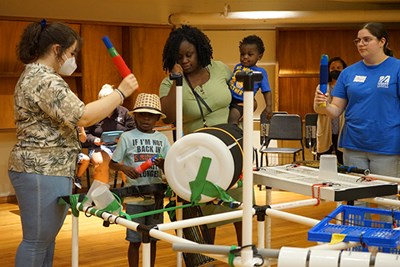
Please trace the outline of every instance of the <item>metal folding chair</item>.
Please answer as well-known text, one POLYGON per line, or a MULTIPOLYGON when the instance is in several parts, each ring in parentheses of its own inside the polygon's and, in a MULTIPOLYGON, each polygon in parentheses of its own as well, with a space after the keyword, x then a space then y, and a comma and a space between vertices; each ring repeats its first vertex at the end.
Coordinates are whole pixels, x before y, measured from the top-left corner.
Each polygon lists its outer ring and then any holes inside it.
POLYGON ((293 155, 293 162, 297 161, 296 160, 296 154, 301 153, 303 161, 305 159, 304 152, 303 136, 301 116, 294 114, 277 114, 272 116, 269 126, 268 135, 264 137, 263 143, 259 151, 260 153, 260 166, 263 167, 263 160, 265 156, 266 162, 266 166, 268 166, 268 154, 274 154, 289 155, 287 154, 293 155), (270 144, 272 140, 290 140, 299 141, 300 147, 271 147, 270 144))

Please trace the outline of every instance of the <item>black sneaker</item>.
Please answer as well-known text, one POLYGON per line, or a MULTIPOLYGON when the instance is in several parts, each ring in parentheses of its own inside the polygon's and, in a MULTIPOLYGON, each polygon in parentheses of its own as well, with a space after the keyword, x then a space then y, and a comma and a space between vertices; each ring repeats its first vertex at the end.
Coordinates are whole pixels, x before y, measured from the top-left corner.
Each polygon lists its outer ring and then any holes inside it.
POLYGON ((81 189, 82 187, 82 183, 80 177, 74 177, 74 183, 77 188, 81 189))

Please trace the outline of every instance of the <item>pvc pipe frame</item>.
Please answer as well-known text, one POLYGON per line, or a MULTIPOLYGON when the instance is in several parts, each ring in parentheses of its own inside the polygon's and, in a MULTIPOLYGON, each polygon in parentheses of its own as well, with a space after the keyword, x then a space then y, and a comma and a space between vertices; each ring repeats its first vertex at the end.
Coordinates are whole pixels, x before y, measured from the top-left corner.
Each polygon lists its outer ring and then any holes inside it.
MULTIPOLYGON (((253 209, 252 205, 253 197, 253 143, 253 116, 254 94, 253 90, 245 90, 249 88, 245 88, 244 97, 243 130, 244 128, 243 139, 243 151, 244 155, 243 164, 243 215, 242 238, 242 242, 243 246, 249 245, 253 245, 252 238, 252 219, 253 209)), ((241 262, 242 266, 254 266, 253 252, 251 247, 245 247, 241 252, 241 262)))
MULTIPOLYGON (((149 235, 155 238, 171 243, 198 244, 178 236, 172 235, 163 231, 175 229, 180 229, 193 226, 237 218, 243 217, 244 211, 242 210, 237 210, 220 214, 211 215, 179 221, 161 224, 158 225, 149 231, 149 235)), ((306 217, 277 210, 271 212, 272 208, 278 209, 292 207, 298 207, 307 205, 315 205, 315 199, 310 199, 273 205, 265 212, 267 215, 280 217, 291 221, 300 223, 305 222, 310 225, 319 221, 312 219, 306 217)), ((107 220, 113 223, 121 225, 133 230, 136 231, 139 224, 107 212, 96 212, 94 216, 107 220)), ((79 217, 72 216, 72 267, 78 267, 78 248, 79 244, 78 241, 79 233, 78 231, 79 217)), ((90 207, 86 208, 81 203, 77 203, 76 207, 79 211, 83 212, 98 211, 94 208, 90 207)), ((148 248, 144 245, 142 254, 143 262, 143 267, 148 267, 151 265, 144 265, 145 263, 149 262, 146 255, 150 255, 148 251, 144 251, 146 249, 150 249, 150 245, 148 248)), ((211 254, 209 256, 224 262, 228 263, 228 257, 211 254)), ((245 266, 253 266, 253 252, 249 246, 251 253, 251 263, 236 263, 236 265, 245 266)), ((256 211, 251 207, 251 218, 256 211)))
MULTIPOLYGON (((174 243, 172 247, 174 251, 180 251, 190 253, 214 254, 225 255, 229 255, 231 252, 231 247, 227 246, 210 245, 202 244, 184 244, 174 243)), ((341 242, 343 243, 326 246, 318 246, 307 248, 301 249, 308 252, 309 256, 305 262, 309 263, 311 258, 314 251, 319 250, 341 250, 352 247, 360 245, 360 244, 356 242, 351 242, 347 243, 341 242)), ((279 258, 281 249, 258 249, 257 252, 263 259, 279 258)), ((388 254, 392 256, 391 259, 387 259, 383 262, 379 263, 379 267, 386 267, 397 266, 400 262, 397 255, 388 254)), ((369 255, 369 266, 377 266, 376 260, 379 255, 380 254, 386 255, 387 253, 378 253, 377 255, 373 255, 369 252, 356 252, 355 253, 369 255)), ((239 259, 235 258, 234 266, 249 266, 247 265, 240 265, 239 259)), ((341 266, 340 260, 342 255, 340 253, 338 261, 338 267, 341 266)), ((357 264, 357 260, 354 260, 354 264, 357 264)))
POLYGON ((310 250, 344 250, 349 248, 356 247, 362 245, 358 242, 342 242, 335 244, 331 244, 327 243, 315 246, 309 247, 310 250))
MULTIPOLYGON (((182 82, 183 77, 181 77, 179 83, 176 79, 176 134, 176 140, 178 140, 182 137, 183 133, 183 80, 182 82)), ((176 256, 177 256, 177 267, 182 267, 183 258, 183 254, 178 252, 176 256)), ((176 219, 180 222, 183 218, 183 212, 181 209, 177 209, 179 210, 176 210, 176 219)), ((179 227, 176 231, 177 235, 178 236, 182 238, 183 236, 183 229, 179 227)), ((180 202, 175 203, 178 206, 180 206, 184 203, 180 202)))
MULTIPOLYGON (((185 244, 173 243, 173 250, 192 253, 200 253, 208 255, 216 255, 214 254, 223 255, 229 255, 231 252, 231 247, 227 246, 210 245, 200 244, 185 244)), ((369 252, 356 252, 358 255, 366 255, 361 258, 369 258, 369 266, 382 267, 387 267, 398 266, 400 262, 399 255, 383 253, 380 252, 375 255, 369 252), (381 256, 387 258, 377 263, 377 258, 381 256)), ((300 249, 308 252, 306 263, 310 264, 310 259, 313 255, 313 252, 319 251, 341 250, 361 245, 360 243, 354 242, 343 242, 331 245, 327 244, 324 245, 300 249)), ((282 248, 280 249, 257 249, 257 253, 265 260, 263 266, 271 261, 271 258, 279 258, 282 248)), ((245 265, 241 264, 241 257, 235 257, 234 262, 234 266, 248 267, 250 265, 245 265)), ((338 260, 338 267, 342 266, 341 260, 343 255, 340 252, 338 260)), ((355 265, 358 263, 358 258, 353 259, 355 265)), ((300 258, 293 260, 303 260, 300 258)), ((298 254, 293 257, 299 256, 298 254)), ((253 263, 256 263, 255 259, 253 263)), ((261 264, 261 262, 257 263, 261 264)))
MULTIPOLYGON (((244 127, 243 142, 244 157, 243 164, 243 226, 242 233, 244 246, 248 245, 252 245, 252 218, 254 211, 252 206, 253 178, 252 168, 253 156, 253 143, 252 139, 253 131, 253 102, 254 94, 252 90, 245 90, 244 95, 244 110, 243 129, 244 127)), ((294 221, 308 225, 313 226, 319 222, 318 220, 271 209, 267 209, 265 214, 283 218, 287 220, 294 221)), ((182 135, 183 131, 182 122, 182 84, 176 87, 176 139, 178 140, 182 135)), ((174 236, 155 229, 149 231, 150 236, 172 243, 195 243, 182 238, 182 228, 177 228, 178 236, 174 236)), ((103 219, 120 224, 128 228, 136 231, 139 224, 111 214, 104 212, 100 214, 103 219)), ((251 247, 245 247, 241 252, 241 266, 253 266, 260 263, 253 256, 253 252, 251 247)), ((223 216, 212 215, 217 221, 224 217, 240 215, 240 210, 233 215, 229 213, 225 214, 219 214, 223 216)), ((77 226, 73 226, 73 239, 78 237, 78 230, 77 226)), ((189 220, 179 221, 175 224, 180 226, 186 224, 183 222, 194 223, 189 220)), ((182 264, 182 257, 178 254, 178 267, 182 264)), ((75 246, 72 256, 74 260, 78 251, 75 246)), ((223 258, 213 255, 211 256, 227 262, 227 257, 223 258)), ((201 218, 196 218, 198 226, 201 218)), ((143 259, 145 264, 149 264, 148 260, 143 259)), ((148 251, 142 255, 151 255, 148 251)), ((82 205, 78 203, 78 211, 82 205)), ((77 224, 78 220, 73 220, 73 223, 77 224)), ((77 240, 73 240, 72 244, 76 244, 77 240)), ((160 229, 164 227, 160 224, 160 229)), ((286 206, 281 204, 282 207, 286 206)))
POLYGON ((79 217, 72 216, 72 240, 71 244, 72 248, 71 265, 73 267, 78 267, 79 261, 79 240, 78 236, 79 230, 79 217))
POLYGON ((374 198, 361 199, 358 201, 361 201, 373 203, 379 204, 387 206, 395 206, 400 207, 400 201, 398 200, 386 198, 380 197, 376 197, 374 198))

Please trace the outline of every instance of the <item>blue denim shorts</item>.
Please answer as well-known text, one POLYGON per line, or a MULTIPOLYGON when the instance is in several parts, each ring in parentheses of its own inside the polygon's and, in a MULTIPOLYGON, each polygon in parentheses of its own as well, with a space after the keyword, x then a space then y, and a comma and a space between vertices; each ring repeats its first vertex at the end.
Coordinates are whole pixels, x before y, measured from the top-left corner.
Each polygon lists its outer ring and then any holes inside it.
MULTIPOLYGON (((155 210, 155 205, 153 201, 153 204, 147 205, 143 205, 131 204, 127 203, 126 208, 126 213, 131 215, 155 210)), ((155 215, 151 215, 149 216, 131 219, 133 221, 140 224, 147 225, 149 226, 158 224, 163 223, 163 213, 159 213, 157 219, 154 219, 155 215)), ((142 241, 141 235, 142 234, 130 229, 127 229, 126 236, 126 240, 130 242, 137 243, 142 241)), ((155 241, 158 239, 152 238, 151 237, 151 241, 155 241)))

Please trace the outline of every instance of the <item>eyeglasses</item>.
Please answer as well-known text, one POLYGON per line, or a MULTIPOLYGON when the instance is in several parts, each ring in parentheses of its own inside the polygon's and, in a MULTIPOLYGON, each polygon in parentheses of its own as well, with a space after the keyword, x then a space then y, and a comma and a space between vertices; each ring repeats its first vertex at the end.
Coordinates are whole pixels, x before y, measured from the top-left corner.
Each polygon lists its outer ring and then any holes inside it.
POLYGON ((356 46, 360 43, 362 43, 364 45, 368 45, 369 43, 370 42, 375 39, 378 39, 375 37, 367 36, 365 37, 353 39, 355 40, 353 41, 356 46))

